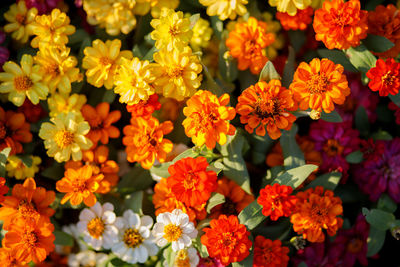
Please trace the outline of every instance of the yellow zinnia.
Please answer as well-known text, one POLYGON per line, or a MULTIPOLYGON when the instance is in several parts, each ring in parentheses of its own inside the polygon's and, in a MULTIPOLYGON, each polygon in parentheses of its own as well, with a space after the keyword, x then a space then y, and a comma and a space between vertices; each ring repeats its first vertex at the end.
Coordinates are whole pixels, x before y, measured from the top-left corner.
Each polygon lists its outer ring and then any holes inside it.
POLYGON ((21 42, 22 43, 26 43, 30 35, 32 35, 30 26, 34 21, 38 11, 35 7, 28 10, 26 6, 25 1, 20 1, 16 4, 11 5, 9 10, 4 13, 4 17, 9 23, 4 26, 4 31, 7 33, 12 33, 11 36, 12 38, 21 42))
POLYGON ((55 117, 59 114, 61 113, 65 113, 65 114, 70 112, 75 113, 78 117, 82 117, 81 110, 81 109, 86 102, 87 100, 86 96, 82 94, 73 94, 69 96, 64 96, 57 93, 54 94, 48 98, 48 106, 50 111, 49 113, 50 117, 55 117))
POLYGON ((9 177, 14 177, 17 179, 23 179, 31 177, 34 177, 36 172, 40 171, 38 166, 42 161, 40 157, 36 156, 29 156, 32 161, 32 163, 30 167, 24 164, 24 162, 17 156, 14 155, 7 158, 6 170, 9 177))
POLYGON ((311 4, 312 0, 269 0, 269 5, 277 7, 278 12, 283 12, 287 13, 291 16, 297 15, 296 14, 298 9, 302 10, 307 8, 311 4))
POLYGON ((24 54, 21 59, 20 63, 21 67, 14 62, 10 61, 7 62, 3 65, 3 69, 5 72, 0 73, 0 80, 3 84, 0 84, 0 93, 9 93, 8 99, 17 106, 21 106, 25 100, 26 96, 34 105, 38 104, 40 100, 44 100, 47 96, 49 91, 47 86, 41 82, 43 77, 39 73, 39 66, 33 66, 33 56, 26 54, 24 54))
POLYGON ((112 89, 114 82, 114 77, 118 68, 118 66, 122 63, 121 58, 132 59, 132 52, 127 50, 120 51, 121 45, 121 41, 118 39, 112 40, 107 40, 106 43, 102 42, 102 41, 98 39, 92 42, 92 47, 86 47, 84 50, 85 57, 83 58, 82 67, 87 70, 86 72, 87 82, 97 87, 100 87, 104 85, 107 89, 112 89))
POLYGON ((207 6, 207 15, 212 16, 219 16, 220 20, 225 20, 229 18, 229 19, 233 20, 235 19, 237 15, 242 16, 247 12, 247 10, 245 6, 248 2, 248 0, 199 0, 200 4, 207 6))
POLYGON ((70 112, 66 114, 62 113, 53 118, 49 118, 51 122, 46 122, 42 123, 39 133, 40 138, 44 139, 44 144, 47 151, 47 155, 54 158, 57 162, 64 162, 70 160, 71 156, 74 161, 82 160, 82 150, 90 149, 92 142, 86 136, 90 130, 88 122, 79 119, 75 113, 70 112))
MULTIPOLYGON (((190 41, 190 45, 194 51, 199 51, 203 48, 207 47, 209 44, 213 31, 210 25, 209 21, 205 20, 206 19, 199 18, 197 22, 195 24, 192 30, 193 30, 193 35, 190 41)), ((186 14, 187 17, 190 17, 190 14, 186 14)))

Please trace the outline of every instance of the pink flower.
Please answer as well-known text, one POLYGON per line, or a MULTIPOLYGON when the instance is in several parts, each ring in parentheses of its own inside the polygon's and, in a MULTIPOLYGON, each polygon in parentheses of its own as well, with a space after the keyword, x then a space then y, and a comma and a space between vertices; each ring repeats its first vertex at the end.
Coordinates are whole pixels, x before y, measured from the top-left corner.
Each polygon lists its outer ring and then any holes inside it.
MULTIPOLYGON (((53 9, 57 7, 58 3, 62 0, 24 0, 28 9, 32 8, 33 7, 37 8, 39 16, 40 15, 50 13, 53 9)), ((17 2, 22 1, 20 0, 17 2)))

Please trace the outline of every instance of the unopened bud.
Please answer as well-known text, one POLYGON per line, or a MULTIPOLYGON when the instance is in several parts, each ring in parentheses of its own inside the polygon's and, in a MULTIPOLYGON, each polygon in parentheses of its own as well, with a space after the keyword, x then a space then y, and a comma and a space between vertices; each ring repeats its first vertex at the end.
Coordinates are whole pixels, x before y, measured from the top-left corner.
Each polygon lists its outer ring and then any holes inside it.
POLYGON ((400 240, 400 227, 394 227, 391 229, 391 233, 393 237, 397 240, 400 240))
POLYGON ((306 244, 306 240, 301 236, 296 236, 290 239, 290 243, 298 250, 304 249, 306 244))
POLYGON ((319 120, 321 117, 321 112, 316 110, 311 110, 310 115, 309 115, 311 119, 315 120, 319 120))
POLYGON ((227 51, 223 54, 223 58, 226 60, 228 60, 232 59, 232 57, 229 51, 227 51))

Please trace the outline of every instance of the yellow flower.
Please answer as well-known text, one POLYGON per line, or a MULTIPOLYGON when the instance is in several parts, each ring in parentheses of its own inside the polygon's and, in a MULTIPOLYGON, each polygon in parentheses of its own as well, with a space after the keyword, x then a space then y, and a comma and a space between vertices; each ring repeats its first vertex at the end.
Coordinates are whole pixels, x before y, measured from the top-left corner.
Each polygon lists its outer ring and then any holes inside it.
POLYGON ((40 171, 38 166, 42 161, 40 157, 36 156, 29 156, 32 161, 32 163, 30 167, 24 164, 22 160, 17 156, 13 155, 13 156, 8 157, 6 167, 7 172, 9 177, 14 177, 17 179, 23 179, 31 177, 34 177, 36 172, 40 171))
POLYGON ((88 122, 79 119, 75 113, 70 112, 66 114, 62 113, 53 118, 50 119, 51 122, 46 122, 42 123, 39 133, 40 138, 44 139, 44 144, 47 151, 47 155, 54 158, 57 162, 64 162, 70 160, 71 156, 74 161, 82 160, 82 150, 89 150, 93 143, 85 136, 91 130, 88 122))
MULTIPOLYGON (((193 31, 193 35, 190 41, 191 48, 195 51, 199 51, 203 48, 207 47, 209 44, 213 31, 210 25, 209 21, 205 20, 206 19, 199 18, 192 30, 193 31)), ((190 17, 190 13, 185 15, 190 17)))
POLYGON ((193 55, 190 47, 185 47, 182 51, 174 50, 171 52, 166 51, 165 49, 158 52, 153 55, 155 62, 153 65, 152 73, 155 77, 154 85, 157 93, 163 94, 163 96, 175 98, 176 100, 180 101, 187 97, 192 96, 201 83, 202 77, 200 74, 202 70, 202 67, 197 56, 193 55))
POLYGON ((247 12, 247 10, 245 6, 248 2, 248 0, 234 0, 236 1, 230 0, 199 0, 200 4, 207 6, 207 14, 210 16, 219 16, 220 20, 225 20, 229 18, 229 19, 233 20, 235 19, 237 15, 242 16, 247 12))
POLYGON ((0 86, 0 93, 9 93, 8 99, 17 106, 21 106, 25 100, 26 96, 34 105, 38 104, 40 100, 46 99, 49 91, 47 86, 41 82, 42 77, 39 73, 39 66, 33 66, 33 57, 27 54, 23 54, 22 58, 20 63, 21 67, 14 62, 10 61, 6 62, 3 66, 3 69, 5 72, 0 73, 0 80, 2 83, 0 86))
POLYGON ((273 16, 272 14, 268 12, 263 12, 265 13, 262 13, 263 20, 267 23, 267 27, 266 32, 269 33, 274 33, 275 35, 275 41, 270 45, 266 47, 266 55, 269 60, 274 60, 278 55, 278 51, 276 50, 279 50, 283 48, 285 43, 285 38, 282 33, 279 33, 281 29, 281 25, 279 21, 273 20, 273 16))
POLYGON ((31 42, 31 46, 35 48, 39 48, 39 43, 43 43, 45 45, 51 45, 62 46, 68 43, 68 35, 75 33, 75 27, 72 25, 70 25, 70 20, 68 16, 63 12, 56 8, 52 10, 51 14, 47 15, 36 16, 35 22, 32 25, 32 31, 35 36, 31 42))
POLYGON ((23 43, 27 42, 30 35, 32 35, 31 31, 30 26, 34 21, 38 11, 35 7, 28 10, 26 6, 25 1, 19 1, 18 4, 11 5, 9 10, 4 13, 4 17, 9 23, 4 26, 4 30, 7 34, 12 32, 11 37, 23 43))
POLYGON ((175 10, 179 5, 180 0, 151 0, 152 4, 151 15, 155 18, 156 18, 160 17, 161 11, 162 9, 166 8, 175 10))
POLYGON ((115 86, 114 91, 115 93, 120 95, 119 101, 122 103, 126 103, 129 105, 140 103, 138 102, 142 100, 144 101, 148 100, 150 95, 154 94, 154 87, 149 84, 154 81, 155 77, 151 73, 149 61, 141 61, 135 57, 131 60, 123 59, 123 63, 120 67, 117 75, 115 76, 114 81, 115 86))
POLYGON ((312 0, 269 0, 269 5, 277 7, 278 12, 283 12, 287 13, 291 16, 297 15, 296 14, 298 9, 302 10, 307 8, 311 4, 312 0))
POLYGON ((69 56, 70 48, 64 47, 50 46, 40 45, 40 49, 37 54, 34 58, 35 62, 40 66, 39 74, 43 77, 43 82, 47 84, 51 93, 55 92, 56 88, 58 88, 60 92, 65 95, 70 93, 71 89, 71 83, 82 80, 82 76, 79 72, 79 68, 74 67, 78 64, 76 57, 72 56, 69 56))
POLYGON ((87 100, 86 96, 82 94, 73 94, 69 96, 64 96, 60 94, 56 93, 49 97, 48 100, 48 106, 50 111, 49 113, 50 117, 55 117, 59 114, 62 113, 66 113, 64 114, 71 112, 75 113, 78 117, 82 117, 83 120, 83 118, 81 113, 81 109, 86 102, 87 100))
POLYGON ((151 26, 155 29, 151 34, 152 39, 156 40, 155 45, 158 49, 166 48, 167 51, 171 51, 175 48, 180 50, 188 44, 191 38, 193 33, 190 27, 190 18, 183 18, 183 11, 175 12, 171 9, 164 9, 161 11, 161 15, 159 19, 154 19, 150 22, 151 26))

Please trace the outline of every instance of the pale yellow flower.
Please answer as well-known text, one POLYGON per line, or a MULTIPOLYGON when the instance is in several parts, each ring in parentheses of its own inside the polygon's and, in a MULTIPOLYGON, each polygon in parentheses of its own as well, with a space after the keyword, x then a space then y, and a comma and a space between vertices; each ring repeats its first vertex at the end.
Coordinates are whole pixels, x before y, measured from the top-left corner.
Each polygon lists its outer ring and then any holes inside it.
POLYGON ((151 14, 153 18, 159 18, 161 13, 161 10, 165 8, 175 10, 179 5, 180 1, 178 0, 149 0, 152 2, 151 5, 152 6, 151 10, 151 14))
MULTIPOLYGON (((193 31, 193 35, 190 41, 190 45, 194 51, 199 51, 203 48, 207 47, 209 44, 213 31, 210 25, 209 21, 201 18, 199 18, 197 22, 195 24, 192 30, 193 31)), ((187 17, 190 17, 190 14, 186 14, 187 17)))
POLYGON ((56 93, 49 97, 48 100, 48 106, 50 111, 49 113, 50 117, 55 117, 59 114, 62 113, 66 113, 64 114, 71 112, 76 114, 76 116, 83 119, 81 112, 81 109, 86 102, 87 100, 86 96, 82 94, 73 94, 69 96, 64 96, 60 94, 56 93))
POLYGON ((212 16, 219 16, 220 20, 225 20, 229 18, 229 19, 234 20, 238 14, 238 16, 243 16, 247 11, 247 10, 245 6, 248 2, 248 0, 199 0, 200 4, 207 6, 207 15, 212 16))
POLYGON ((272 6, 277 7, 278 12, 283 12, 287 13, 291 16, 297 15, 296 14, 298 9, 302 10, 307 8, 307 7, 311 5, 312 0, 269 0, 269 4, 272 6))
POLYGON ((12 4, 7 12, 4 13, 4 17, 9 23, 4 26, 4 31, 7 33, 12 33, 11 36, 12 38, 21 42, 22 43, 26 43, 30 35, 32 35, 31 29, 31 25, 34 21, 38 11, 35 7, 28 10, 24 1, 20 1, 16 4, 12 4))
POLYGON ((14 155, 13 156, 9 156, 7 159, 6 170, 9 177, 14 177, 17 179, 25 179, 31 177, 33 178, 35 175, 39 170, 39 166, 42 161, 40 157, 36 156, 29 156, 29 157, 32 161, 32 165, 29 167, 23 163, 23 161, 18 156, 14 155))

